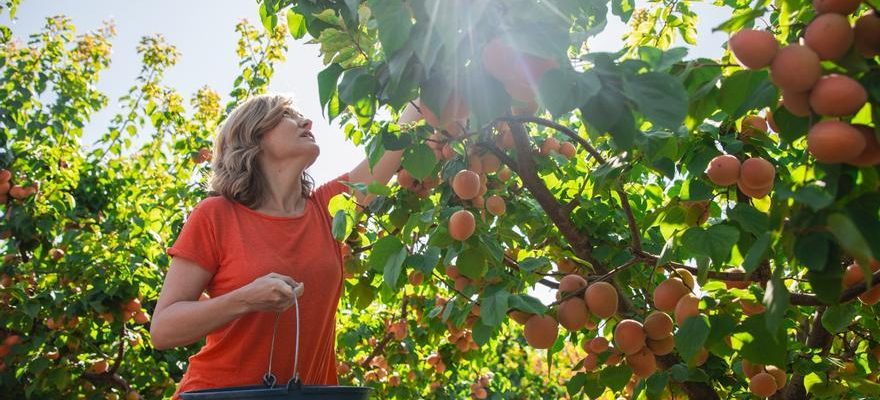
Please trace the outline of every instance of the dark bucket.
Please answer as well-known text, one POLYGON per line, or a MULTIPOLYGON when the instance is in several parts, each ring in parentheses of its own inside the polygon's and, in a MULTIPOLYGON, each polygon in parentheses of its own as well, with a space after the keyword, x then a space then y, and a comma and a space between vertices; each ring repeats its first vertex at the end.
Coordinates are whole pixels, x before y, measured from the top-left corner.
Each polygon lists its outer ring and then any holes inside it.
POLYGON ((182 400, 201 400, 264 399, 307 400, 368 400, 371 388, 354 386, 312 386, 291 382, 285 387, 268 388, 264 386, 246 386, 190 391, 179 394, 182 400))
MULTIPOLYGON (((304 400, 369 400, 370 387, 351 386, 303 385, 299 378, 298 370, 299 330, 296 330, 296 341, 294 359, 294 374, 286 386, 275 386, 276 378, 272 371, 272 358, 274 351, 274 344, 280 313, 277 313, 272 338, 272 344, 268 366, 268 371, 263 378, 263 385, 228 387, 197 390, 180 393, 180 399, 185 400, 198 400, 267 399, 304 400)), ((294 301, 297 329, 299 326, 299 306, 295 296, 294 301)))

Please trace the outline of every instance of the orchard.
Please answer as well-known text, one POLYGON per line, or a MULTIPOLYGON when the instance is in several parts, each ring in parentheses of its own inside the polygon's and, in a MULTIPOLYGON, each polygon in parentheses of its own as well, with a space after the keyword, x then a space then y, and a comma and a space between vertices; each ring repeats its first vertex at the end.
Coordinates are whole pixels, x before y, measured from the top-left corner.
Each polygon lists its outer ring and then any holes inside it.
MULTIPOLYGON (((193 112, 185 112, 183 96, 161 80, 180 54, 159 35, 141 40, 142 71, 96 148, 87 152, 80 143, 84 122, 109 101, 94 85, 109 64, 113 25, 79 35, 64 16, 48 19, 43 32, 23 42, 0 26, 0 244, 4 253, 0 277, 0 392, 13 398, 153 399, 170 396, 198 345, 166 351, 151 349, 148 326, 169 260, 164 251, 177 236, 187 212, 204 197, 213 136, 227 114, 240 100, 265 91, 288 40, 303 39, 319 47, 326 68, 317 76, 322 109, 374 163, 388 150, 403 150, 402 165, 392 185, 352 185, 376 198, 368 205, 342 194, 330 202, 334 235, 343 245, 345 289, 337 319, 337 368, 341 384, 372 386, 374 398, 503 399, 570 398, 637 399, 880 398, 880 329, 876 306, 880 293, 880 1, 839 0, 724 2, 727 19, 714 29, 729 35, 720 60, 688 56, 700 33, 691 1, 461 0, 260 1, 261 28, 239 23, 241 70, 222 106, 220 95, 206 86, 190 97, 193 112), (612 17, 627 25, 624 47, 613 53, 590 50, 612 17), (409 126, 388 122, 412 102, 425 119, 409 126), (556 299, 538 299, 535 287, 551 288, 556 299), (149 135, 143 147, 131 148, 138 135, 149 135)), ((5 0, 0 11, 14 13, 18 1, 5 0)))

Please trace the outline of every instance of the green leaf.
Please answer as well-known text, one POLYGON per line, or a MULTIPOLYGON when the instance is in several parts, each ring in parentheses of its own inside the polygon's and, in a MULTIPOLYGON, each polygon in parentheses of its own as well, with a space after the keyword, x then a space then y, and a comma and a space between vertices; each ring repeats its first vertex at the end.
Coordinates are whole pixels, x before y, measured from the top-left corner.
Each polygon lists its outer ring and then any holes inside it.
POLYGON ((532 272, 536 270, 540 269, 550 264, 550 259, 546 257, 528 257, 519 262, 519 268, 524 271, 528 272, 532 272))
POLYGON ((777 267, 771 279, 767 282, 767 286, 763 302, 766 306, 765 318, 768 331, 773 332, 779 331, 787 309, 790 303, 790 294, 785 286, 780 274, 782 273, 781 269, 777 267))
POLYGON ((646 395, 649 400, 659 400, 669 382, 669 374, 662 371, 658 371, 649 377, 646 381, 646 395))
POLYGON ((848 303, 828 306, 823 313, 821 320, 823 327, 833 334, 836 334, 844 331, 853 323, 854 319, 858 313, 858 309, 852 301, 848 303))
POLYGON ((624 88, 627 96, 638 106, 638 110, 657 126, 674 130, 681 126, 687 114, 688 106, 687 91, 678 79, 668 74, 659 72, 650 72, 625 79, 624 88))
POLYGON ((795 238, 794 252, 797 259, 811 271, 822 271, 829 262, 829 254, 832 236, 824 232, 811 232, 804 235, 797 235, 795 238))
POLYGON ((703 314, 686 319, 679 329, 675 334, 675 346, 684 361, 693 359, 702 347, 709 336, 711 326, 707 317, 703 314))
POLYGON ((748 273, 755 271, 765 256, 770 247, 770 241, 771 239, 770 232, 765 232, 758 237, 758 238, 752 245, 746 255, 742 265, 744 270, 748 273))
POLYGON ((409 12, 409 8, 404 4, 402 0, 370 0, 368 3, 373 12, 378 28, 378 36, 384 52, 388 57, 403 46, 409 38, 412 28, 412 17, 409 12))
POLYGON ((752 233, 757 236, 766 233, 769 227, 769 220, 768 216, 747 203, 738 203, 728 214, 731 220, 738 223, 743 230, 743 231, 752 233))
POLYGON ((779 129, 778 133, 784 142, 790 143, 806 135, 810 127, 810 117, 799 117, 792 114, 784 107, 778 107, 773 113, 773 119, 779 129))
POLYGON ((321 106, 326 107, 329 103, 333 95, 337 89, 337 84, 339 77, 343 72, 343 68, 338 64, 335 63, 328 66, 318 74, 319 98, 321 106))
POLYGON ((474 326, 472 330, 472 336, 474 341, 477 345, 481 346, 489 342, 489 341, 497 330, 497 327, 492 326, 488 326, 482 322, 477 322, 474 326))
POLYGON ((743 342, 741 353, 746 359, 754 363, 769 365, 785 365, 788 346, 786 334, 784 328, 771 333, 768 329, 764 314, 761 314, 748 317, 740 324, 734 336, 743 342))
POLYGON ((587 381, 587 375, 581 372, 577 374, 566 382, 566 389, 569 396, 573 396, 581 391, 587 381))
POLYGON ((523 294, 519 294, 515 295, 511 295, 508 300, 509 308, 519 310, 527 313, 543 315, 547 309, 545 305, 537 298, 523 294))
POLYGON ((409 147, 403 152, 402 166, 414 177, 419 180, 426 178, 433 171, 437 161, 433 151, 425 143, 419 143, 409 147))
POLYGON ((480 311, 482 323, 489 326, 499 326, 506 318, 506 313, 508 308, 510 293, 502 288, 490 288, 486 290, 487 293, 491 292, 491 295, 482 295, 480 302, 480 311))
POLYGON ((376 79, 369 72, 364 66, 344 71, 339 87, 339 96, 340 100, 348 104, 354 104, 362 100, 368 99, 369 97, 374 95, 377 85, 376 79))
POLYGON ((624 388, 632 376, 632 370, 627 366, 619 365, 605 368, 599 372, 599 381, 603 383, 607 387, 614 391, 618 391, 624 388))
POLYGON ((759 18, 766 13, 766 9, 762 7, 757 9, 747 8, 737 10, 732 17, 713 29, 712 31, 723 31, 731 34, 747 26, 751 26, 755 19, 759 18))
POLYGON ((829 229, 835 237, 840 245, 847 253, 851 255, 863 265, 868 265, 870 260, 875 258, 866 240, 856 226, 848 216, 842 213, 834 213, 828 216, 827 221, 829 229))
POLYGON ((727 113, 733 118, 739 118, 751 110, 758 109, 769 106, 775 106, 778 96, 775 89, 770 82, 768 72, 761 70, 756 71, 750 70, 742 70, 736 72, 722 81, 719 97, 719 105, 723 111, 727 113))
POLYGON ((559 116, 576 108, 598 93, 601 87, 601 83, 595 72, 591 71, 582 74, 567 70, 559 69, 553 69, 546 72, 540 81, 539 92, 539 101, 553 116, 559 116))
POLYGON ((818 211, 827 207, 832 204, 834 200, 833 195, 829 193, 824 189, 816 185, 812 184, 797 190, 794 197, 796 201, 807 205, 815 211, 818 211))
POLYGON ((294 39, 301 39, 306 34, 307 30, 307 25, 305 17, 302 14, 298 13, 292 9, 288 9, 287 16, 287 23, 290 33, 294 39))
POLYGON ((696 254, 708 256, 717 264, 722 264, 728 260, 732 248, 739 238, 739 230, 734 227, 722 224, 718 224, 705 229, 694 227, 687 230, 682 236, 681 241, 683 246, 688 250, 696 254))
POLYGON ((347 221, 348 220, 346 212, 343 210, 338 210, 335 214, 332 221, 332 233, 334 237, 337 241, 342 241, 348 236, 347 221))
POLYGON ((478 279, 484 275, 487 269, 486 256, 482 250, 478 248, 473 247, 465 250, 457 258, 456 265, 460 273, 466 277, 473 280, 478 279))
POLYGON ((400 239, 394 236, 387 236, 376 241, 370 255, 369 262, 372 268, 382 270, 385 283, 390 289, 398 289, 399 278, 402 270, 403 263, 407 256, 407 251, 400 239))

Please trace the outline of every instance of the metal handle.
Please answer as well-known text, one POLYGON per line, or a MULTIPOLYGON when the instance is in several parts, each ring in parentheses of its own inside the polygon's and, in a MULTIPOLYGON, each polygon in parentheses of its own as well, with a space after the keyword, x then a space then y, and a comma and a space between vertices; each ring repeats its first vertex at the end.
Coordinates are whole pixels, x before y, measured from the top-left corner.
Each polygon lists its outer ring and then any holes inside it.
MULTIPOLYGON (((288 388, 294 383, 300 383, 298 368, 298 354, 300 333, 299 329, 300 321, 300 315, 298 303, 298 298, 294 292, 294 301, 296 325, 294 371, 293 375, 288 383, 288 388)), ((281 314, 281 312, 276 312, 276 316, 274 325, 269 358, 268 369, 267 373, 263 375, 263 382, 268 388, 273 388, 277 382, 276 376, 272 373, 272 362, 274 351, 274 345, 277 332, 278 324, 281 314)))

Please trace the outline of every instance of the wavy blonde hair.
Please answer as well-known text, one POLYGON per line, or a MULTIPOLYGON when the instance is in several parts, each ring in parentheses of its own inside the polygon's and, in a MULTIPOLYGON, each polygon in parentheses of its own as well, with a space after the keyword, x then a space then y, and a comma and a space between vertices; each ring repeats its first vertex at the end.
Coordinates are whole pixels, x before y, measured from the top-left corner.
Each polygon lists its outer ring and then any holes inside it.
MULTIPOLYGON (((209 179, 209 196, 221 196, 240 203, 252 209, 258 207, 263 200, 268 184, 259 162, 259 156, 262 152, 261 143, 263 136, 274 128, 286 117, 292 117, 297 114, 291 97, 278 94, 263 94, 246 100, 232 111, 220 129, 215 141, 212 160, 212 174, 209 179)), ((313 178, 304 171, 301 181, 303 198, 308 198, 314 186, 313 178)))

